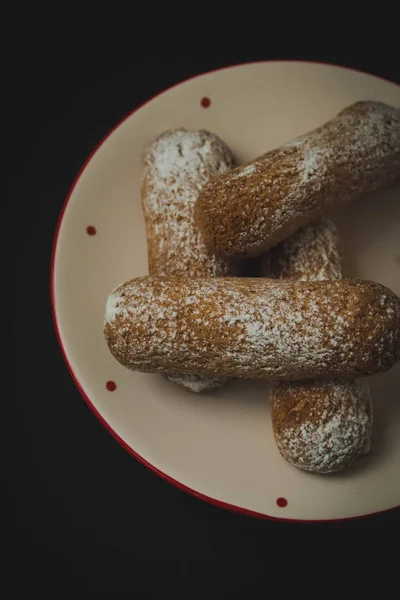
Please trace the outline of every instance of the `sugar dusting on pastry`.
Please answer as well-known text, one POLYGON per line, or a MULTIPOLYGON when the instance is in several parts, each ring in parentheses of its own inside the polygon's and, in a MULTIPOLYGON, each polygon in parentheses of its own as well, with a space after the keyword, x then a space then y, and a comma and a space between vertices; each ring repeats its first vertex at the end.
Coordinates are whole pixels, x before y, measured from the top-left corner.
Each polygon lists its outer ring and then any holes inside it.
MULTIPOLYGON (((156 276, 209 277, 231 275, 235 273, 235 266, 230 260, 219 258, 205 246, 201 235, 194 221, 194 204, 203 185, 211 177, 226 171, 233 167, 233 156, 225 144, 215 135, 206 131, 187 131, 183 129, 165 131, 147 148, 144 160, 145 166, 142 181, 142 206, 146 224, 148 253, 149 273, 156 276)), ((198 376, 175 373, 166 377, 184 389, 198 393, 216 389, 226 382, 226 378, 202 378, 198 376)))
POLYGON ((108 297, 106 303, 105 322, 111 323, 114 319, 116 315, 119 311, 119 306, 121 301, 121 297, 116 293, 111 293, 108 297))
POLYGON ((172 382, 186 390, 198 393, 208 392, 209 391, 218 389, 228 382, 228 377, 217 376, 213 377, 204 377, 196 375, 192 375, 179 373, 169 373, 165 376, 172 382))
POLYGON ((202 189, 195 207, 195 217, 207 244, 222 256, 241 257, 260 255, 298 230, 324 214, 362 195, 400 181, 400 110, 378 102, 367 101, 354 103, 324 125, 248 163, 209 181, 202 189))
POLYGON ((121 298, 114 320, 105 324, 105 334, 111 351, 119 362, 133 369, 152 372, 177 372, 214 376, 222 373, 226 376, 277 379, 366 375, 387 370, 400 358, 400 299, 380 284, 358 280, 307 282, 280 281, 258 278, 194 278, 176 277, 164 278, 142 277, 126 282, 115 291, 121 298))
POLYGON ((200 191, 205 183, 212 177, 227 171, 233 167, 233 156, 223 142, 214 134, 204 131, 188 131, 180 129, 165 132, 150 145, 145 154, 145 167, 142 180, 142 205, 147 231, 149 274, 160 276, 184 276, 188 277, 221 276, 232 274, 232 261, 218 257, 206 247, 194 219, 194 206, 200 191))
POLYGON ((331 473, 344 469, 368 449, 372 426, 372 404, 368 386, 361 380, 315 380, 302 382, 279 382, 276 389, 271 391, 271 401, 273 405, 273 418, 275 422, 275 438, 280 452, 291 464, 304 470, 321 473, 331 473))
MULTIPOLYGON (((361 455, 369 452, 373 417, 373 408, 368 386, 363 382, 351 380, 346 381, 336 380, 320 381, 310 380, 305 382, 276 382, 271 388, 270 400, 271 414, 275 439, 282 456, 290 463, 304 470, 320 473, 327 473, 341 470, 349 466, 361 455)), ((268 252, 261 261, 261 272, 263 276, 302 281, 317 281, 339 279, 343 276, 339 248, 340 244, 336 226, 330 219, 324 218, 300 230, 268 252)), ((382 294, 379 304, 385 303, 386 295, 382 294)))
POLYGON ((330 219, 324 218, 311 225, 301 229, 287 239, 276 246, 263 256, 261 262, 261 272, 263 276, 283 279, 288 278, 301 281, 315 281, 340 279, 342 275, 341 257, 339 248, 340 244, 336 224, 330 219))

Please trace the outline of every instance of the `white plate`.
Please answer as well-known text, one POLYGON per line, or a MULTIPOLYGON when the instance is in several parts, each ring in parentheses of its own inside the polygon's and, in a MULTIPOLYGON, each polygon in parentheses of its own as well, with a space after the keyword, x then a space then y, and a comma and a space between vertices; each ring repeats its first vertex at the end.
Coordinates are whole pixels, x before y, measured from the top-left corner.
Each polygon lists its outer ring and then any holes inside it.
MULTIPOLYGON (((232 67, 196 77, 164 92, 132 113, 107 136, 84 165, 65 203, 55 238, 52 268, 52 292, 55 323, 63 353, 76 384, 95 413, 124 447, 163 477, 190 492, 226 508, 273 518, 308 520, 325 520, 351 518, 390 509, 400 504, 400 364, 387 373, 370 379, 376 411, 372 454, 358 461, 356 467, 336 476, 317 476, 303 472, 282 461, 272 435, 265 382, 235 381, 216 395, 198 396, 183 391, 160 376, 129 372, 116 362, 107 349, 102 332, 106 297, 113 287, 130 277, 147 274, 145 233, 139 194, 143 149, 159 133, 169 128, 208 129, 216 133, 230 146, 239 161, 247 161, 328 120, 348 104, 361 99, 375 99, 400 107, 400 87, 372 76, 337 67, 299 62, 267 62, 232 67), (201 105, 203 97, 212 100, 208 108, 201 105), (107 390, 107 382, 116 382, 116 390, 107 390), (88 235, 86 227, 95 227, 96 235, 88 235)), ((377 280, 400 294, 400 189, 363 200, 336 214, 346 246, 347 275, 377 280)))

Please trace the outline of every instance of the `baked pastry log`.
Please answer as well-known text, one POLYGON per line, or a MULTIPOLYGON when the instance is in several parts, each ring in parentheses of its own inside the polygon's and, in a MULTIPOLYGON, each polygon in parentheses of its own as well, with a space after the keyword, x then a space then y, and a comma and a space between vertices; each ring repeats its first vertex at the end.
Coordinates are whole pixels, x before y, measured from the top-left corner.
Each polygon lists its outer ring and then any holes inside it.
MULTIPOLYGON (((200 190, 209 177, 226 171, 233 167, 234 159, 228 147, 215 135, 206 131, 187 131, 183 129, 167 130, 155 139, 146 151, 144 159, 145 166, 141 186, 142 207, 146 226, 149 274, 155 276, 203 277, 218 277, 236 274, 234 265, 231 260, 217 257, 205 245, 201 235, 194 221, 194 205, 200 190)), ((193 374, 172 373, 164 375, 171 381, 189 391, 196 392, 205 392, 221 386, 228 380, 223 377, 206 378, 193 374)))
MULTIPOLYGON (((332 379, 333 380, 278 381, 272 383, 270 393, 270 408, 274 436, 279 450, 284 459, 298 468, 317 473, 330 473, 346 469, 361 455, 369 452, 373 418, 373 408, 368 385, 364 381, 332 379)), ((274 247, 261 261, 261 273, 264 277, 289 278, 302 281, 341 279, 342 270, 338 236, 336 226, 330 219, 325 218, 298 231, 288 239, 274 247)))
POLYGON ((260 264, 261 276, 269 278, 286 279, 301 281, 317 281, 343 279, 340 248, 340 241, 335 223, 330 218, 321 218, 316 222, 299 230, 294 234, 273 248, 261 257, 260 264))
POLYGON ((165 373, 174 372, 212 376, 223 374, 227 376, 270 379, 298 379, 364 376, 388 370, 400 357, 400 299, 386 287, 377 283, 359 280, 303 282, 257 278, 190 278, 176 277, 164 278, 142 277, 125 282, 114 290, 107 299, 104 332, 110 351, 121 364, 134 370, 165 373))
POLYGON ((362 101, 345 108, 334 118, 320 127, 298 138, 293 141, 225 174, 212 178, 203 188, 196 203, 195 218, 207 245, 221 256, 232 257, 256 256, 262 254, 317 218, 366 193, 400 181, 400 109, 391 107, 380 102, 362 101))
POLYGON ((274 382, 272 386, 271 407, 274 436, 281 455, 290 463, 301 469, 322 474, 340 471, 350 466, 360 456, 369 451, 373 417, 371 400, 368 386, 364 380, 357 379, 345 380, 337 379, 315 380, 274 382))
POLYGON ((219 277, 232 275, 232 261, 218 257, 205 246, 203 239, 194 221, 194 208, 199 192, 210 177, 223 173, 231 169, 234 164, 233 155, 225 144, 214 134, 207 131, 187 131, 183 129, 167 130, 155 139, 145 152, 141 191, 142 207, 146 225, 148 264, 149 275, 155 276, 204 277, 219 277))

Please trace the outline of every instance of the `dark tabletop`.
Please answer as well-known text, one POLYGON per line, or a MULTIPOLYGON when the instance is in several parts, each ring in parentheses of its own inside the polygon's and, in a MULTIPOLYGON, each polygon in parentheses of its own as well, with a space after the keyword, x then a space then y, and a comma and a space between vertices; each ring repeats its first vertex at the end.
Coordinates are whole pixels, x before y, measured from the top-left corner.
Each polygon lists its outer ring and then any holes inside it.
POLYGON ((352 539, 364 529, 391 532, 400 526, 399 510, 350 522, 309 525, 258 520, 216 508, 177 489, 141 465, 122 448, 101 425, 83 401, 68 372, 57 343, 51 315, 49 287, 50 255, 57 218, 72 181, 91 150, 118 121, 138 105, 158 92, 193 75, 231 64, 263 59, 307 59, 344 65, 374 73, 400 83, 399 65, 363 46, 350 54, 334 52, 240 52, 233 46, 210 56, 181 51, 174 53, 162 49, 148 56, 148 48, 125 48, 124 59, 94 47, 71 51, 74 41, 70 35, 68 51, 34 47, 26 49, 18 74, 14 72, 11 97, 17 125, 13 137, 17 154, 10 171, 10 190, 16 211, 17 255, 17 299, 14 326, 16 338, 17 428, 13 445, 16 463, 9 489, 16 518, 13 537, 17 542, 16 559, 39 588, 53 570, 57 570, 65 583, 79 586, 82 591, 130 590, 130 574, 138 559, 177 559, 183 563, 189 559, 260 558, 266 562, 278 539, 287 545, 306 536, 326 538, 339 532, 343 539, 352 539))

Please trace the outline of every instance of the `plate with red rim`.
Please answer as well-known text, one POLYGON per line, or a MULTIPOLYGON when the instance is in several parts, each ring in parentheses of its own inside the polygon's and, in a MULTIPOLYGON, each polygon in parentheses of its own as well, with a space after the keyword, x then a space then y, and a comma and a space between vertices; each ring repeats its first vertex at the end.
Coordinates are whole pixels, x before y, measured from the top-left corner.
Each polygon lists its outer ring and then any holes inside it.
MULTIPOLYGON (((314 475, 296 469, 282 459, 273 440, 268 403, 268 383, 260 381, 234 380, 218 392, 201 395, 188 393, 158 375, 131 372, 114 361, 103 338, 103 325, 106 299, 111 290, 122 281, 147 274, 145 228, 139 200, 144 148, 159 134, 169 128, 207 129, 217 134, 232 149, 239 164, 247 161, 327 121, 352 101, 372 99, 400 107, 400 86, 370 75, 331 65, 296 62, 261 62, 231 67, 198 76, 172 87, 133 111, 107 135, 84 164, 65 201, 55 236, 51 269, 51 292, 55 326, 62 351, 76 385, 96 416, 128 451, 162 477, 181 488, 219 506, 259 517, 305 521, 349 519, 391 509, 400 506, 400 439, 399 364, 386 373, 369 378, 375 409, 372 453, 358 460, 352 468, 331 476, 314 475)), ((378 281, 400 294, 400 188, 395 188, 364 198, 334 214, 343 241, 346 275, 378 281)))

